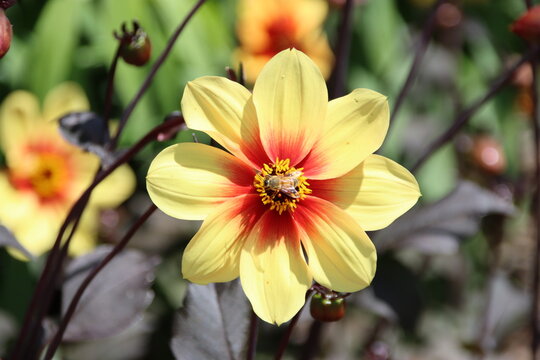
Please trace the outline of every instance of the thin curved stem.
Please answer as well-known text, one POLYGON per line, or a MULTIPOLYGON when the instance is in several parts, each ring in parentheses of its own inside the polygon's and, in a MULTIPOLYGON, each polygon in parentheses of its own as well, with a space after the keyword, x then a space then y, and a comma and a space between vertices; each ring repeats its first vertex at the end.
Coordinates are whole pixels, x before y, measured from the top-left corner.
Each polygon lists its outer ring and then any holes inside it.
POLYGON ((404 100, 411 88, 415 80, 422 61, 428 47, 435 25, 436 14, 438 9, 446 0, 438 0, 433 6, 426 22, 424 26, 420 40, 416 48, 414 58, 405 81, 402 86, 399 92, 393 107, 390 118, 390 124, 392 124, 398 114, 404 100))
POLYGON ((350 49, 352 22, 354 7, 354 0, 346 0, 345 4, 342 9, 341 20, 338 31, 338 40, 336 48, 336 59, 333 72, 331 78, 331 83, 330 98, 333 99, 343 95, 345 88, 345 81, 347 74, 350 49))
POLYGON ((248 347, 246 358, 247 360, 251 360, 255 359, 257 339, 258 335, 258 318, 256 314, 255 314, 253 310, 251 310, 249 330, 248 347))
POLYGON ((154 212, 157 208, 153 203, 135 223, 118 243, 114 247, 111 251, 99 264, 94 270, 89 273, 80 285, 72 299, 60 324, 56 333, 47 349, 44 360, 48 360, 52 359, 57 349, 61 342, 64 333, 84 293, 92 281, 107 264, 117 255, 123 250, 136 232, 154 212))
POLYGON ((452 125, 442 134, 430 144, 411 169, 413 173, 417 172, 426 161, 431 156, 444 145, 454 137, 478 110, 505 86, 519 67, 534 58, 539 53, 539 48, 535 48, 530 50, 497 78, 492 85, 484 95, 458 114, 455 119, 452 125))
POLYGON ((119 123, 117 132, 111 140, 109 147, 111 149, 115 149, 119 138, 120 137, 129 118, 142 97, 150 86, 158 70, 163 64, 170 53, 176 41, 190 20, 200 7, 204 4, 206 0, 199 0, 194 6, 170 37, 166 46, 152 67, 148 75, 137 93, 128 105, 123 113, 119 123))

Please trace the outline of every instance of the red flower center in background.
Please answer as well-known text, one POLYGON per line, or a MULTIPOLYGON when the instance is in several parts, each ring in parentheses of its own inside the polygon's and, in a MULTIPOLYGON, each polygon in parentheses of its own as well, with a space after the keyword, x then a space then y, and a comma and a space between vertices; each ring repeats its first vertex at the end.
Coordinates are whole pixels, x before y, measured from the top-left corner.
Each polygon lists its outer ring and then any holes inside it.
POLYGON ((300 49, 297 39, 295 39, 296 35, 297 27, 296 21, 290 16, 283 16, 275 19, 269 23, 266 29, 269 41, 266 50, 262 51, 267 55, 272 56, 285 49, 294 47, 300 49))
POLYGON ((17 168, 16 172, 10 172, 10 180, 15 188, 21 191, 31 192, 38 198, 39 202, 44 204, 59 203, 66 200, 68 191, 72 176, 72 167, 69 154, 52 144, 31 144, 26 149, 24 156, 24 165, 17 168))

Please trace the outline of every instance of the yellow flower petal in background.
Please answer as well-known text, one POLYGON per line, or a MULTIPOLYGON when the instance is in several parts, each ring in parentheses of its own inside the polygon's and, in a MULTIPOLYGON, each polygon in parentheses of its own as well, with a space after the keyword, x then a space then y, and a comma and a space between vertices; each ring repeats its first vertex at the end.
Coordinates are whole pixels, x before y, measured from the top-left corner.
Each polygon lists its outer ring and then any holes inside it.
POLYGON ((147 188, 152 201, 163 211, 171 216, 182 219, 199 220, 204 219, 217 205, 230 198, 247 193, 252 185, 254 172, 244 163, 222 150, 211 147, 207 145, 194 143, 181 143, 168 147, 155 157, 149 169, 147 177, 147 188))
POLYGON ((294 49, 289 49, 281 52, 269 62, 259 76, 253 91, 253 100, 256 108, 259 121, 261 141, 270 159, 282 159, 289 158, 293 167, 306 156, 320 136, 323 128, 327 109, 328 94, 324 80, 318 69, 306 55, 294 49))
POLYGON ((119 205, 129 197, 134 192, 136 184, 136 180, 131 169, 126 165, 124 165, 119 167, 114 171, 97 186, 92 193, 90 200, 90 204, 98 207, 105 208, 115 207, 119 205))
POLYGON ((56 120, 70 112, 81 111, 86 111, 90 108, 88 100, 82 88, 77 83, 67 82, 56 87, 48 93, 44 101, 43 114, 45 121, 52 121, 56 120))
POLYGON ((205 220, 200 229, 185 249, 182 261, 182 271, 183 277, 195 283, 204 284, 212 282, 220 282, 231 281, 239 276, 239 264, 240 252, 249 233, 257 220, 257 216, 249 216, 257 213, 255 209, 260 201, 257 195, 252 194, 241 196, 228 200, 221 205, 205 220))
POLYGON ((253 162, 262 152, 259 136, 259 130, 255 110, 250 101, 251 93, 240 84, 221 77, 203 77, 187 83, 181 102, 187 126, 191 129, 204 131, 236 156, 256 167, 261 165, 253 162))
POLYGON ((305 295, 312 282, 312 278, 303 256, 296 227, 289 216, 280 216, 274 211, 267 211, 259 221, 253 233, 249 236, 240 258, 240 276, 242 286, 253 307, 254 312, 265 321, 279 325, 289 320, 299 311, 305 301, 305 295))
POLYGON ((23 91, 16 91, 7 96, 0 110, 0 148, 9 156, 10 151, 17 148, 26 139, 27 135, 40 121, 40 115, 39 104, 37 98, 29 92, 23 91))
POLYGON ((348 95, 331 101, 328 105, 327 116, 323 133, 324 134, 316 144, 311 152, 301 165, 306 168, 305 175, 311 179, 325 179, 338 177, 350 171, 381 146, 389 126, 389 108, 386 97, 374 91, 366 89, 357 89, 348 95))
POLYGON ((305 200, 305 205, 295 211, 294 216, 302 231, 302 242, 306 250, 309 261, 309 266, 315 280, 320 284, 336 291, 347 292, 352 292, 360 290, 368 286, 375 275, 376 265, 376 252, 373 243, 352 217, 336 206, 322 199, 311 197, 305 200))
POLYGON ((314 180, 310 181, 314 194, 336 204, 347 211, 360 225, 366 231, 378 230, 387 226, 413 206, 421 195, 415 178, 408 170, 390 159, 377 155, 369 155, 365 161, 350 172, 339 178, 320 181, 314 180))

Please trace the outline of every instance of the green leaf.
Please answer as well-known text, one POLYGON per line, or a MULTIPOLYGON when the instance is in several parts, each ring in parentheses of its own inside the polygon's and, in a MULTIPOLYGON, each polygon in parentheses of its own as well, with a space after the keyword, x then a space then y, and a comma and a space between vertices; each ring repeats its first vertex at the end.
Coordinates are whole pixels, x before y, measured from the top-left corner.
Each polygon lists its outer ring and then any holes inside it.
POLYGON ((50 89, 59 83, 69 78, 74 50, 80 33, 81 15, 84 10, 83 1, 73 0, 52 0, 47 3, 42 12, 36 26, 35 36, 32 41, 31 57, 29 61, 30 65, 27 69, 27 81, 31 90, 42 98, 50 89))

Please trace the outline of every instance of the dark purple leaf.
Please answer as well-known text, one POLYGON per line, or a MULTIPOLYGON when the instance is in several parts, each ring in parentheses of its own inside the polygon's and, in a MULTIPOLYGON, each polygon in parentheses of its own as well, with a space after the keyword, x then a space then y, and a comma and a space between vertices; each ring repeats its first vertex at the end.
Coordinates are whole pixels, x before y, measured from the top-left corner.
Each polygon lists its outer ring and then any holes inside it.
MULTIPOLYGON (((125 329, 141 318, 143 312, 151 302, 154 296, 150 288, 154 279, 154 271, 158 261, 155 257, 150 257, 138 251, 129 249, 116 256, 96 277, 90 284, 79 303, 78 307, 66 330, 64 340, 71 341, 95 339, 114 335, 125 329)), ((111 250, 111 246, 100 246, 93 253, 74 259, 66 269, 66 279, 63 285, 62 304, 62 314, 66 311, 72 298, 83 280, 111 250)))
POLYGON ((438 202, 421 207, 417 207, 400 218, 387 228, 377 233, 373 238, 379 252, 394 249, 412 248, 420 252, 431 254, 451 254, 457 251, 460 239, 470 236, 476 233, 479 229, 481 219, 487 215, 494 214, 512 215, 515 211, 513 204, 494 193, 468 181, 462 181, 453 192, 438 202))
POLYGON ((176 318, 171 347, 176 359, 180 360, 203 359, 224 359, 233 360, 245 358, 247 344, 249 320, 250 316, 249 305, 238 280, 227 283, 203 285, 190 284, 188 289, 183 308, 180 309, 176 318))

